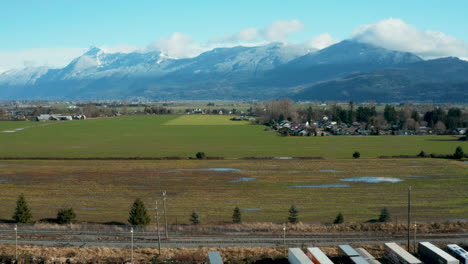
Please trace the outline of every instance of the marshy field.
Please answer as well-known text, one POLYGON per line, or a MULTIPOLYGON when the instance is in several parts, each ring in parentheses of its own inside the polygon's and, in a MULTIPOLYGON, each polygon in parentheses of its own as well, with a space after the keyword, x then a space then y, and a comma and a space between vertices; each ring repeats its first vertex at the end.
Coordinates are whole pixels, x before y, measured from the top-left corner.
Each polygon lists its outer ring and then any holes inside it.
POLYGON ((289 207, 294 204, 298 207, 300 220, 306 222, 331 222, 340 211, 344 215, 345 221, 366 221, 377 218, 382 208, 387 206, 394 221, 406 221, 407 186, 412 186, 412 194, 414 221, 439 221, 463 219, 468 215, 468 166, 466 162, 438 159, 367 159, 284 160, 243 160, 239 159, 221 160, 106 160, 0 160, 0 219, 6 220, 11 219, 18 196, 23 193, 32 210, 34 219, 54 218, 58 209, 64 207, 74 207, 78 221, 95 222, 126 222, 130 207, 135 198, 140 198, 152 209, 157 198, 161 203, 162 191, 167 191, 167 209, 169 223, 188 223, 190 213, 195 210, 200 214, 202 223, 215 223, 230 222, 234 207, 239 206, 242 211, 243 220, 249 222, 263 221, 283 222, 287 219, 289 207))

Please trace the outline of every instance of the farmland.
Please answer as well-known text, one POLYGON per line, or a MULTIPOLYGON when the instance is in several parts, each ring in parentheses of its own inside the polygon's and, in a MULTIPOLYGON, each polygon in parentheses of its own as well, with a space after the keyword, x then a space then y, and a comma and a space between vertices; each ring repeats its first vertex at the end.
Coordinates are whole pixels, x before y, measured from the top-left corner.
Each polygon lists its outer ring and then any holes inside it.
POLYGON ((447 136, 408 136, 298 137, 282 137, 271 131, 266 131, 264 126, 251 124, 244 121, 229 121, 230 116, 174 115, 153 116, 127 116, 112 118, 74 121, 50 123, 20 122, 0 122, 1 131, 17 128, 26 128, 12 133, 0 132, 0 157, 155 157, 176 156, 189 157, 202 150, 209 156, 219 156, 227 158, 258 156, 321 156, 327 158, 350 158, 353 151, 359 151, 363 158, 376 157, 382 155, 415 155, 423 150, 429 153, 451 154, 458 145, 465 146, 466 142, 457 141, 457 137, 447 136))
POLYGON ((34 219, 53 218, 60 207, 73 207, 77 213, 79 221, 104 222, 126 222, 131 204, 136 197, 142 198, 148 207, 154 207, 154 199, 161 199, 161 191, 166 190, 168 194, 168 215, 170 223, 187 223, 189 214, 193 211, 200 212, 202 223, 229 222, 233 208, 237 205, 242 209, 244 221, 285 221, 290 204, 296 204, 300 212, 300 220, 308 222, 331 222, 338 213, 342 212, 346 221, 365 221, 377 218, 381 208, 388 207, 394 220, 405 220, 407 187, 411 185, 413 189, 413 210, 416 221, 447 220, 465 218, 468 213, 468 198, 466 190, 468 173, 466 162, 434 159, 367 159, 359 160, 345 159, 311 160, 209 160, 103 161, 91 160, 59 161, 55 160, 33 161, 0 161, 0 219, 10 219, 14 209, 15 201, 20 193, 24 194, 32 209, 34 219), (382 177, 373 182, 372 177, 382 177), (358 177, 370 177, 359 181, 358 177))

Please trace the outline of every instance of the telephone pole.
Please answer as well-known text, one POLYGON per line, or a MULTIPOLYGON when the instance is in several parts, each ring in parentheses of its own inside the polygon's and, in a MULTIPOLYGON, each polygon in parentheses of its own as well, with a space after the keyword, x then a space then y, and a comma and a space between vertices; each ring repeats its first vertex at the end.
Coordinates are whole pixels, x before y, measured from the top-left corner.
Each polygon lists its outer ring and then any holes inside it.
POLYGON ((158 247, 159 255, 161 255, 161 242, 159 228, 160 230, 159 220, 159 216, 158 201, 156 200, 155 208, 156 214, 155 219, 156 217, 157 227, 157 231, 158 243, 158 247))
POLYGON ((17 252, 18 244, 18 236, 17 234, 18 228, 16 223, 14 227, 15 235, 15 261, 18 262, 18 250, 17 252))
POLYGON ((133 243, 133 235, 134 231, 132 226, 130 231, 131 235, 131 264, 133 264, 133 246, 134 248, 133 243))
POLYGON ((408 253, 410 250, 410 240, 411 222, 411 186, 409 186, 408 191, 408 211, 407 234, 407 247, 408 253))
POLYGON ((163 194, 163 206, 164 212, 165 228, 165 235, 167 241, 169 239, 168 234, 168 226, 167 219, 166 202, 166 191, 163 191, 162 196, 163 194))

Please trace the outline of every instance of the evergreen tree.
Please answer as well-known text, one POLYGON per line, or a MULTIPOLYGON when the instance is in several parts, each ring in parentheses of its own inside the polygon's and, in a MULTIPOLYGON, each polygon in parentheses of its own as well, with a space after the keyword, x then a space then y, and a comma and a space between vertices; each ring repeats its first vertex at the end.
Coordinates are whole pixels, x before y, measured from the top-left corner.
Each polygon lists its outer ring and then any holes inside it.
POLYGON ((389 210, 387 208, 383 208, 381 211, 380 215, 378 219, 378 222, 389 222, 391 219, 389 210))
POLYGON ((336 224, 340 224, 344 222, 344 218, 341 212, 336 216, 336 217, 333 223, 336 224))
POLYGON ((68 224, 72 222, 76 217, 76 215, 73 209, 71 208, 67 208, 65 209, 60 209, 57 214, 57 223, 60 224, 68 224))
POLYGON ((236 206, 233 212, 232 219, 233 223, 241 223, 242 221, 241 216, 241 212, 238 206, 236 206))
POLYGON ((32 215, 29 207, 25 199, 23 194, 21 194, 18 199, 16 203, 16 206, 15 211, 13 216, 13 220, 17 223, 27 223, 31 221, 32 219, 32 215))
POLYGON ((384 117, 387 122, 391 124, 395 123, 397 120, 397 113, 394 107, 390 105, 386 105, 384 111, 384 117))
POLYGON ((357 152, 354 152, 352 156, 354 156, 352 157, 356 159, 360 158, 360 152, 356 151, 357 152))
POLYGON ((299 221, 298 213, 299 213, 295 205, 294 204, 290 207, 289 211, 288 222, 291 223, 298 223, 299 221))
POLYGON ((151 219, 143 202, 138 197, 134 202, 130 211, 129 216, 128 222, 132 225, 146 225, 150 223, 151 219))
POLYGON ((203 152, 197 152, 196 154, 196 158, 199 159, 205 159, 206 157, 205 153, 203 152))
POLYGON ((464 152, 461 146, 458 146, 455 151, 453 157, 455 159, 462 159, 464 156, 464 152))
POLYGON ((195 225, 199 224, 200 222, 200 217, 198 213, 194 211, 193 211, 191 215, 190 216, 190 222, 195 225))

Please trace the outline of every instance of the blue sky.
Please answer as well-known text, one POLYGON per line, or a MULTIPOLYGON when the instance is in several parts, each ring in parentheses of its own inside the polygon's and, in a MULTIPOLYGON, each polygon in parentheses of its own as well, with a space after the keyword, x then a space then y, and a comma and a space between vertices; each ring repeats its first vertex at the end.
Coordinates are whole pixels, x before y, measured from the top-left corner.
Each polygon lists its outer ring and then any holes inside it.
MULTIPOLYGON (((429 0, 397 1, 358 1, 305 1, 245 0, 227 1, 201 0, 141 1, 73 0, 37 0, 2 1, 0 13, 0 30, 1 34, 0 49, 0 70, 24 64, 26 55, 35 52, 31 62, 36 66, 44 63, 36 53, 43 53, 44 57, 55 48, 57 57, 47 62, 51 66, 58 65, 61 58, 66 61, 91 46, 108 46, 126 45, 139 48, 146 47, 162 38, 172 45, 171 38, 176 31, 191 39, 184 39, 185 43, 191 42, 191 48, 195 45, 207 47, 206 43, 215 39, 230 38, 237 33, 247 29, 258 29, 258 36, 246 41, 256 43, 281 40, 296 43, 302 43, 322 34, 327 34, 335 40, 340 40, 352 37, 355 30, 362 25, 373 24, 392 18, 400 19, 408 26, 421 32, 436 31, 459 41, 457 48, 468 43, 468 1, 433 1, 429 0), (295 21, 296 28, 275 38, 265 37, 262 32, 266 32, 268 27, 278 21, 295 21), (14 61, 13 53, 19 60, 14 61)), ((365 35, 360 38, 370 42, 380 42, 365 35)), ((387 27, 383 26, 377 30, 386 30, 387 27)), ((157 47, 161 48, 162 43, 158 42, 157 47)), ((284 24, 287 28, 293 24, 284 24)))

